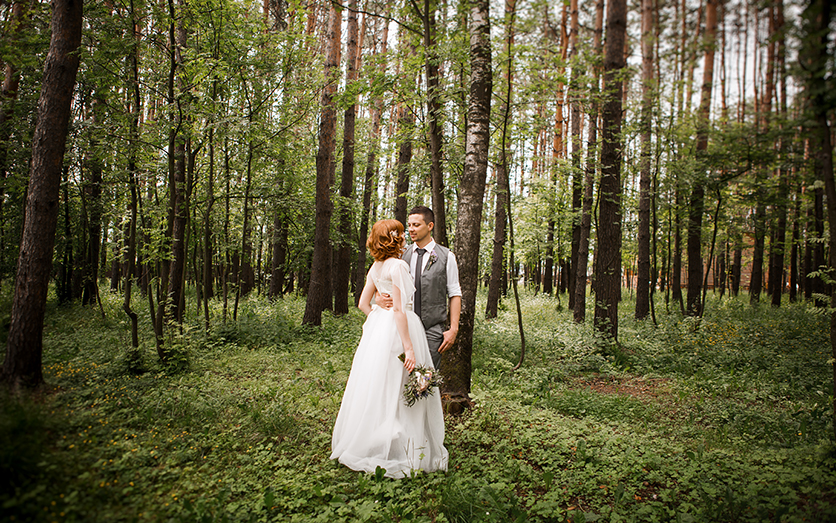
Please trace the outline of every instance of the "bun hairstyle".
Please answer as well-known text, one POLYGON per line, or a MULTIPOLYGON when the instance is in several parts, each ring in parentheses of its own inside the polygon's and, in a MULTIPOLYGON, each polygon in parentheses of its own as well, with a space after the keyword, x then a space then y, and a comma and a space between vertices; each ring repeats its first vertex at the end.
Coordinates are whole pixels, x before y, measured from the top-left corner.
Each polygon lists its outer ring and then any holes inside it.
POLYGON ((367 240, 366 245, 370 253, 376 261, 383 261, 389 258, 400 256, 404 249, 404 226, 400 221, 393 219, 378 220, 373 226, 370 234, 367 240))

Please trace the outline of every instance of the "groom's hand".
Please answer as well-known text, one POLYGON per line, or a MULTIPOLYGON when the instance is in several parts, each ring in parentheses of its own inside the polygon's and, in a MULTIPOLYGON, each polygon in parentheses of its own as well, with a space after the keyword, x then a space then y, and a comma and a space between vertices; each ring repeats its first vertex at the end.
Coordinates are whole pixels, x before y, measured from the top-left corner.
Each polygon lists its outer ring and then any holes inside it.
POLYGON ((378 293, 375 302, 381 307, 387 310, 393 308, 393 301, 392 297, 388 294, 378 293))
POLYGON ((442 353, 453 346, 457 337, 457 330, 451 329, 443 332, 443 340, 438 350, 439 353, 442 353))

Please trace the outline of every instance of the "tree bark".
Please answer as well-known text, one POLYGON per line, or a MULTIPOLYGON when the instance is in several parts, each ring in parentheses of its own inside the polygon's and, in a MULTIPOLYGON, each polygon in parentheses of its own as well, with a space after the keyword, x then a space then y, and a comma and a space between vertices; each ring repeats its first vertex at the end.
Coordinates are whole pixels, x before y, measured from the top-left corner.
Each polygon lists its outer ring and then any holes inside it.
MULTIPOLYGON (((833 149, 826 97, 828 93, 828 64, 832 57, 827 55, 830 43, 831 3, 827 0, 813 0, 805 9, 803 15, 805 32, 802 41, 802 59, 805 63, 807 104, 806 108, 810 117, 808 125, 811 134, 817 179, 824 183, 827 202, 828 223, 831 231, 836 231, 836 184, 833 167, 833 149)), ((831 290, 830 310, 830 326, 831 358, 836 358, 836 290, 831 290)), ((836 269, 836 234, 831 233, 829 238, 830 258, 828 270, 832 278, 836 269)), ((836 410, 833 414, 834 439, 836 437, 836 410)), ((833 380, 836 385, 836 366, 833 366, 833 380)), ((836 408, 836 396, 832 400, 832 406, 836 408)))
POLYGON ((462 306, 458 336, 454 347, 443 353, 441 366, 445 369, 444 391, 451 409, 469 404, 473 332, 478 281, 478 266, 484 193, 487 173, 492 85, 489 4, 488 0, 471 0, 469 25, 471 76, 464 168, 460 179, 456 236, 456 253, 459 263, 462 294, 462 306))
POLYGON ((512 114, 510 109, 512 101, 514 24, 516 13, 516 0, 505 0, 505 58, 506 62, 504 71, 505 97, 500 108, 500 113, 502 117, 502 131, 498 163, 495 168, 496 183, 493 248, 486 306, 486 318, 495 318, 498 313, 498 306, 505 264, 505 245, 506 241, 507 203, 510 198, 507 169, 509 152, 507 131, 512 122, 512 114))
POLYGON ((429 140, 431 160, 430 170, 431 184, 432 204, 435 220, 433 235, 436 242, 443 246, 448 247, 446 216, 446 203, 444 181, 444 176, 441 163, 443 154, 442 147, 443 140, 441 90, 439 83, 439 60, 436 37, 435 9, 432 5, 431 0, 424 0, 423 12, 413 3, 422 21, 423 27, 423 36, 426 58, 425 62, 427 86, 427 112, 429 127, 429 140))
MULTIPOLYGON (((575 288, 569 292, 575 292, 575 299, 573 305, 573 318, 576 323, 581 323, 585 322, 586 304, 587 276, 590 238, 595 174, 597 162, 598 88, 599 68, 595 66, 590 89, 590 113, 588 118, 587 151, 583 198, 577 260, 577 267, 572 267, 575 272, 575 288)), ((593 51, 597 57, 603 53, 601 47, 603 28, 604 6, 604 0, 596 0, 596 7, 595 26, 593 36, 593 51)))
POLYGON ((330 227, 333 210, 330 198, 330 189, 335 169, 335 138, 336 114, 333 99, 337 87, 340 58, 341 26, 341 13, 333 3, 330 8, 327 35, 328 44, 325 65, 326 86, 323 90, 321 101, 322 109, 319 130, 319 147, 316 158, 316 211, 313 260, 311 267, 311 277, 302 324, 320 326, 322 311, 330 307, 332 295, 329 291, 331 286, 330 239, 330 227))
POLYGON ((14 389, 39 387, 43 382, 42 365, 42 337, 48 287, 57 221, 59 189, 74 88, 79 62, 78 48, 81 42, 83 4, 81 0, 52 0, 51 39, 48 53, 45 63, 38 106, 38 119, 32 141, 32 157, 22 238, 17 270, 6 352, 2 374, 3 380, 14 389))
MULTIPOLYGON (((132 296, 132 287, 135 276, 137 236, 138 204, 137 162, 139 142, 139 129, 141 105, 141 97, 139 79, 139 45, 135 45, 128 57, 131 75, 131 82, 128 95, 128 104, 130 108, 130 118, 127 167, 129 178, 129 188, 131 197, 129 209, 130 214, 126 258, 128 263, 124 294, 123 309, 130 321, 131 327, 131 347, 136 350, 139 346, 138 323, 138 315, 132 308, 131 302, 132 296)), ((140 33, 137 29, 137 15, 133 1, 130 1, 130 12, 134 34, 134 40, 138 44, 140 37, 140 33)))
MULTIPOLYGON (((775 212, 777 219, 775 230, 775 240, 771 244, 769 280, 769 287, 771 294, 771 305, 777 307, 781 305, 783 290, 785 250, 790 183, 790 172, 783 161, 777 171, 778 179, 778 191, 775 212)), ((779 84, 779 110, 781 114, 781 129, 785 126, 787 104, 786 83, 784 18, 783 0, 778 0, 775 4, 773 23, 774 27, 773 34, 776 38, 776 62, 779 84)), ((785 159, 788 151, 787 140, 782 131, 779 147, 779 158, 785 159)))
MULTIPOLYGON (((789 295, 790 302, 793 303, 797 302, 799 292, 801 288, 800 284, 802 280, 799 277, 799 255, 800 233, 800 192, 797 191, 795 195, 791 250, 790 258, 789 295)), ((793 175, 792 179, 796 179, 793 175)))
MULTIPOLYGON (((371 207, 373 181, 378 171, 378 159, 377 155, 380 147, 381 115, 383 108, 383 98, 379 95, 375 100, 371 112, 372 126, 370 140, 370 144, 365 171, 363 191, 363 207, 360 219, 359 232, 357 240, 358 253, 354 279, 355 283, 355 306, 359 303, 360 296, 362 292, 366 270, 367 257, 365 244, 368 235, 371 207)), ((380 41, 381 49, 380 54, 385 56, 387 52, 388 40, 388 23, 384 23, 380 41)), ((381 73, 385 73, 386 63, 381 61, 381 73)))
MULTIPOLYGON (((171 239, 171 258, 167 294, 169 303, 167 308, 170 312, 166 316, 165 321, 182 322, 183 312, 181 305, 184 284, 186 261, 186 231, 189 214, 186 195, 186 151, 187 145, 186 126, 186 116, 180 116, 188 114, 188 109, 179 107, 180 102, 178 99, 174 120, 176 135, 174 141, 174 171, 170 175, 170 191, 171 205, 173 209, 173 225, 171 239)), ((187 45, 186 30, 182 22, 177 24, 176 35, 176 44, 174 50, 178 72, 178 84, 180 91, 185 88, 182 51, 187 45)), ((185 8, 184 0, 178 0, 180 10, 185 8)), ((172 15, 174 10, 172 6, 172 15)))
POLYGON ((607 5, 607 28, 604 61, 604 84, 605 98, 602 115, 601 183, 599 193, 598 244, 595 291, 595 327, 598 332, 607 336, 615 343, 618 339, 618 303, 620 299, 621 283, 621 170, 622 149, 621 132, 623 115, 622 110, 623 81, 621 75, 626 63, 624 50, 626 35, 627 9, 626 0, 610 0, 607 5))
MULTIPOLYGON (((98 290, 98 276, 99 250, 101 246, 102 188, 102 160, 98 157, 99 140, 94 136, 90 142, 87 154, 87 169, 82 183, 87 220, 87 227, 86 250, 84 258, 82 289, 82 305, 96 305, 98 290)), ((96 125, 101 123, 103 108, 107 105, 100 92, 96 92, 92 105, 92 118, 94 134, 96 125)))
MULTIPOLYGON (((351 272, 352 236, 353 226, 352 198, 354 190, 356 103, 351 103, 344 113, 344 125, 343 156, 340 191, 341 203, 339 221, 340 242, 336 251, 333 281, 334 297, 334 313, 339 315, 348 314, 348 300, 351 272)), ((347 89, 358 77, 357 65, 360 54, 359 31, 357 16, 357 0, 350 0, 348 5, 346 77, 347 89)))
POLYGON ((581 167, 581 156, 582 152, 581 133, 583 119, 580 102, 581 92, 580 80, 584 72, 581 67, 578 55, 578 41, 579 23, 578 0, 570 0, 569 8, 570 12, 569 57, 571 64, 571 69, 569 86, 570 110, 570 139, 572 146, 571 160, 572 170, 572 235, 570 257, 565 276, 562 280, 561 287, 565 284, 568 291, 568 308, 574 310, 576 267, 578 263, 578 252, 580 243, 583 199, 583 185, 584 173, 581 167))
POLYGON ((271 276, 269 295, 273 299, 282 297, 284 290, 284 284, 287 277, 286 267, 288 248, 288 223, 283 211, 276 211, 273 224, 272 245, 271 276))
MULTIPOLYGON (((245 182, 243 204, 243 217, 241 247, 240 249, 241 257, 238 265, 237 288, 233 311, 233 321, 237 321, 237 312, 241 296, 247 294, 253 287, 248 273, 251 269, 252 249, 250 238, 251 230, 250 216, 251 210, 250 204, 252 185, 252 168, 254 148, 254 144, 251 140, 248 145, 247 152, 245 182)), ((249 124, 253 123, 251 118, 249 124)))
POLYGON ((414 116, 410 108, 404 105, 399 106, 398 128, 399 140, 398 155, 395 168, 397 174, 396 187, 396 195, 394 213, 395 219, 400 220, 406 229, 407 215, 407 194, 409 190, 410 180, 410 164, 412 159, 413 149, 412 136, 414 124, 414 116))
MULTIPOLYGON (((693 316, 701 316, 702 304, 701 294, 703 270, 702 247, 702 222, 705 205, 705 174, 699 171, 693 184, 689 205, 688 236, 687 242, 688 260, 688 288, 686 304, 686 314, 693 316)), ((701 159, 707 150, 709 121, 714 64, 717 21, 717 8, 718 0, 708 0, 706 6, 705 47, 700 105, 698 111, 696 147, 697 158, 701 159)), ((704 169, 704 165, 699 165, 697 169, 704 169)))
POLYGON ((636 294, 635 317, 643 320, 650 312, 650 277, 651 255, 650 247, 651 189, 651 133, 652 127, 651 116, 653 104, 654 80, 653 49, 653 0, 642 0, 642 87, 641 128, 639 216, 637 247, 638 264, 636 294))

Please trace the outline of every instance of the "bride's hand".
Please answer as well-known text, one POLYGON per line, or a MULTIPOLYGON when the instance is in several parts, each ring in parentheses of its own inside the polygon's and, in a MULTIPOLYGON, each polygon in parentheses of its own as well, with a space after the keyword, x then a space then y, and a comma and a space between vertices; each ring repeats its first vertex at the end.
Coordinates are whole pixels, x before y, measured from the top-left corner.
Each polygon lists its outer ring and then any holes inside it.
POLYGON ((415 367, 416 362, 414 352, 411 346, 407 347, 405 345, 404 350, 404 367, 410 374, 415 367))

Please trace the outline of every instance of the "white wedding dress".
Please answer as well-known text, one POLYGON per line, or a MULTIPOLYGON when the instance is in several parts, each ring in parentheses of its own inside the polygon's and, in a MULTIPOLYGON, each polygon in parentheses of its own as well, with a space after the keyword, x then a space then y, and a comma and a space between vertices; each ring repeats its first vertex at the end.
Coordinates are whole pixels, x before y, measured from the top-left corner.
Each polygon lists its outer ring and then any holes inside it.
MULTIPOLYGON (((427 472, 447 469, 448 453, 443 444, 445 431, 440 392, 436 389, 431 396, 419 400, 411 407, 406 406, 403 397, 403 389, 408 375, 398 357, 404 350, 392 311, 374 305, 363 326, 363 333, 353 359, 352 366, 332 435, 331 458, 354 470, 374 473, 378 466, 386 470, 385 476, 393 478, 409 477, 412 471, 422 470, 427 472)), ((398 287, 406 314, 417 365, 431 367, 432 363, 421 319, 412 311, 413 282, 406 262, 396 258, 390 258, 383 262, 374 262, 368 273, 379 293, 392 295, 393 286, 398 287)))

